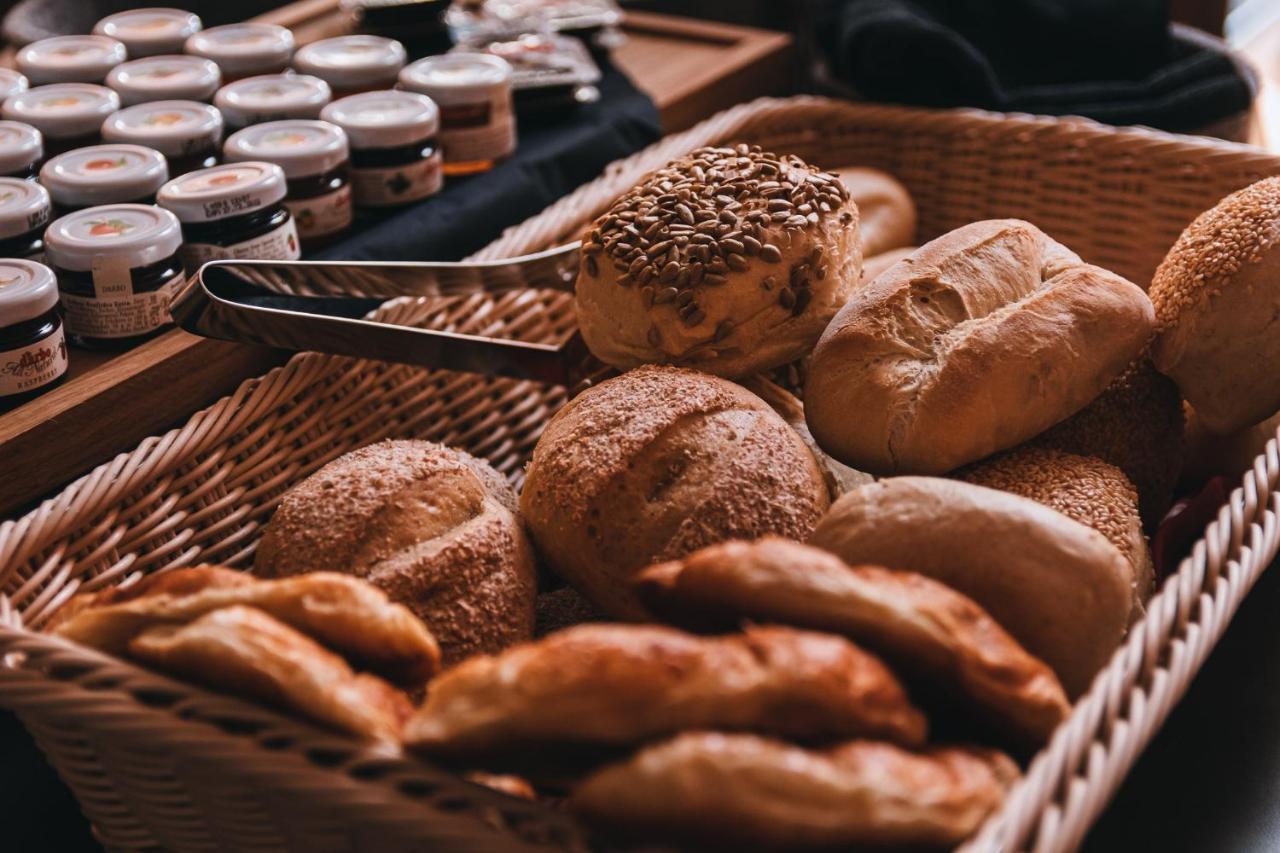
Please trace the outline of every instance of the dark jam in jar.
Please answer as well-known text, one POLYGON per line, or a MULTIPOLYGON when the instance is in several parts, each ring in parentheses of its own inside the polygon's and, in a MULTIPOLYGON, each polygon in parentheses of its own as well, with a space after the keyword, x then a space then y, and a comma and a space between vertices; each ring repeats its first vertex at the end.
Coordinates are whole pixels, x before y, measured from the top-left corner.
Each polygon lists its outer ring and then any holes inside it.
POLYGON ((159 334, 171 323, 168 307, 171 297, 184 279, 178 253, 183 237, 178 219, 169 211, 149 205, 121 204, 86 208, 54 221, 46 233, 46 259, 56 274, 66 318, 68 335, 72 342, 83 346, 113 349, 127 347, 159 334))
POLYGON ((43 232, 50 218, 51 205, 48 192, 37 183, 17 178, 0 178, 0 258, 17 258, 40 261, 43 256, 43 232))
POLYGON ((288 120, 255 125, 237 132, 228 138, 225 147, 226 160, 233 162, 257 161, 275 163, 281 167, 287 179, 287 194, 284 202, 293 216, 303 248, 308 249, 323 245, 339 237, 350 227, 353 215, 351 186, 348 175, 348 141, 342 129, 328 122, 315 120, 288 120))
POLYGON ((40 132, 30 125, 15 121, 0 121, 0 175, 34 181, 38 173, 38 168, 43 155, 43 141, 40 132))
POLYGON ((347 134, 351 150, 350 159, 354 201, 357 207, 385 207, 409 203, 435 194, 440 190, 443 178, 441 155, 437 143, 439 111, 430 98, 416 93, 400 91, 381 91, 360 94, 341 99, 325 108, 322 117, 343 129, 347 134))
POLYGON ((114 143, 91 146, 64 153, 47 160, 40 172, 40 182, 48 190, 53 202, 55 216, 62 216, 74 211, 97 205, 128 203, 149 203, 154 201, 155 193, 168 179, 167 162, 159 152, 146 146, 114 143))
POLYGON ((61 83, 40 86, 15 94, 4 101, 0 109, 3 118, 28 124, 40 131, 43 137, 44 155, 48 157, 99 142, 101 125, 108 116, 120 109, 120 99, 114 91, 104 86, 80 83, 61 83))
POLYGON ((152 101, 124 108, 107 119, 101 128, 104 141, 146 146, 160 152, 168 162, 168 174, 175 177, 198 169, 207 168, 217 163, 223 127, 222 117, 217 109, 207 104, 186 100, 152 101))
POLYGON ((30 261, 4 258, 0 260, 0 411, 8 411, 50 389, 62 381, 68 367, 68 356, 61 314, 58 305, 58 291, 54 273, 42 264, 30 261))
POLYGON ((183 175, 162 187, 157 196, 158 204, 176 215, 182 224, 184 243, 181 255, 188 272, 193 273, 206 261, 221 259, 297 260, 300 256, 299 242, 293 217, 283 202, 287 192, 287 183, 282 169, 274 164, 262 162, 244 162, 224 165, 183 175))

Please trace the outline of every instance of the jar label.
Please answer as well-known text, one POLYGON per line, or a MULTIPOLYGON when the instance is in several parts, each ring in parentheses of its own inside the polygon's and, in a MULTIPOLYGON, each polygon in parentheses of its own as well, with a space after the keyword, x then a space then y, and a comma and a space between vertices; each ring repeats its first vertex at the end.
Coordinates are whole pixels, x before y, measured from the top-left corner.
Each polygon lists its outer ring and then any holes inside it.
POLYGON ((477 123, 474 119, 474 112, 464 112, 465 105, 454 105, 441 109, 441 126, 439 138, 445 161, 452 163, 484 161, 500 159, 510 155, 516 148, 515 124, 509 92, 495 94, 482 113, 488 121, 477 123), (450 114, 466 119, 455 122, 450 120, 450 114))
POLYGON ((52 382, 64 374, 68 366, 68 355, 63 326, 59 324, 52 334, 40 341, 14 350, 0 351, 0 396, 9 396, 27 392, 52 382))
POLYGON ((180 251, 180 256, 187 270, 193 273, 206 261, 226 259, 291 260, 298 260, 301 255, 295 222, 292 217, 285 223, 265 234, 237 243, 225 246, 203 243, 185 243, 180 251))
MULTIPOLYGON (((86 337, 104 339, 130 337, 148 333, 170 322, 169 306, 172 296, 183 280, 182 275, 175 275, 157 290, 143 293, 131 293, 125 296, 106 298, 89 297, 63 292, 61 297, 66 313, 66 324, 73 334, 86 337)), ((97 277, 95 272, 95 289, 97 284, 97 277)))
POLYGON ((441 158, 438 150, 430 157, 406 165, 382 168, 352 169, 351 176, 355 201, 359 206, 391 206, 418 200, 436 194, 442 186, 441 158))
POLYGON ((342 187, 326 194, 304 199, 286 199, 285 203, 297 224, 297 232, 303 241, 341 232, 350 226, 353 218, 351 183, 344 183, 342 187))

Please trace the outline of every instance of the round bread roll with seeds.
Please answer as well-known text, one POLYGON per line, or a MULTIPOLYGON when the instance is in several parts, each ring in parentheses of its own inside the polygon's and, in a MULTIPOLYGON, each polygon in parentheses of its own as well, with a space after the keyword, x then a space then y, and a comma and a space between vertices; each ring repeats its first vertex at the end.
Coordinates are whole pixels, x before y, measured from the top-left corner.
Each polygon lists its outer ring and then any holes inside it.
POLYGON ((861 167, 844 167, 833 171, 845 185, 858 209, 863 258, 869 258, 910 244, 914 241, 917 222, 917 212, 913 199, 905 187, 893 176, 880 170, 861 167))
POLYGON ((781 365, 806 355, 860 279, 861 265, 857 208, 839 179, 791 156, 781 156, 741 144, 735 148, 701 148, 651 174, 593 222, 584 237, 576 294, 577 319, 586 345, 598 359, 624 370, 647 362, 694 367, 721 376, 740 377, 781 365))
POLYGON ((1181 234, 1155 273, 1149 292, 1161 328, 1152 355, 1157 369, 1174 379, 1206 429, 1224 435, 1262 421, 1280 410, 1280 374, 1273 367, 1280 358, 1280 335, 1276 335, 1275 320, 1280 313, 1280 291, 1274 280, 1280 270, 1280 179, 1272 176, 1231 194, 1194 220, 1181 234))
POLYGON ((654 562, 675 559, 704 546, 729 539, 753 539, 770 533, 805 539, 829 504, 829 491, 814 457, 797 433, 765 402, 734 383, 688 369, 650 365, 606 381, 580 394, 551 419, 534 449, 520 503, 539 553, 551 567, 606 613, 617 618, 643 619, 646 615, 629 583, 634 572, 654 562))

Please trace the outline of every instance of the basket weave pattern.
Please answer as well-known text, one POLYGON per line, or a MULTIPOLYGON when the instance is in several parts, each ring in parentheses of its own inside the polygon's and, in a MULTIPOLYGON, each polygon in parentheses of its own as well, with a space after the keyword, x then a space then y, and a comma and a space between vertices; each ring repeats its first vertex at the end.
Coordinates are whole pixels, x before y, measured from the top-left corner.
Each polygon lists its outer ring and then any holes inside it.
MULTIPOLYGON (((35 631, 73 593, 200 561, 248 565, 262 525, 284 490, 339 454, 382 437, 423 437, 463 448, 490 461, 516 485, 543 424, 567 398, 562 388, 304 353, 191 418, 185 425, 103 465, 20 519, 0 524, 0 706, 16 710, 73 789, 109 848, 124 850, 506 850, 586 847, 575 825, 554 812, 467 784, 416 759, 364 747, 255 706, 171 680, 35 631)), ((1224 194, 1280 170, 1280 159, 1243 146, 1135 129, 1115 130, 1084 121, 863 106, 812 98, 758 101, 735 108, 609 167, 605 174, 506 234, 474 257, 494 259, 540 250, 570 238, 644 173, 699 145, 746 141, 832 167, 858 163, 891 171, 910 188, 921 211, 921 241, 977 219, 1011 216, 1029 219, 1089 260, 1144 285, 1184 225, 1224 194)), ((1278 544, 1280 461, 1273 441, 1113 659, 1008 800, 968 846, 974 850, 1068 850, 1076 845, 1193 676, 1278 544)), ((381 320, 449 330, 555 343, 573 331, 572 301, 564 294, 527 292, 440 300, 397 299, 376 312, 381 320)))

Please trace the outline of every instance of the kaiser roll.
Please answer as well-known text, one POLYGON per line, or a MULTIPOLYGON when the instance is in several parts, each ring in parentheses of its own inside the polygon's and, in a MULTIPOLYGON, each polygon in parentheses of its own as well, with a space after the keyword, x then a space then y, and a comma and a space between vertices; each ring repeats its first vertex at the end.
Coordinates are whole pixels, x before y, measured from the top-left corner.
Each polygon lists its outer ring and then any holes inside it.
POLYGON ((1156 367, 1174 379, 1206 428, 1222 435, 1259 422, 1280 410, 1280 374, 1273 367, 1280 358, 1280 337, 1275 324, 1280 312, 1280 289, 1275 286, 1280 264, 1280 177, 1271 177, 1233 193, 1194 220, 1181 234, 1155 273, 1149 292, 1161 327, 1153 355, 1156 367))
POLYGON ((808 423, 819 444, 842 462, 872 473, 942 473, 1025 441, 1084 407, 1135 358, 1152 334, 1154 318, 1150 302, 1139 288, 1112 273, 1087 264, 1031 224, 1015 220, 994 220, 969 224, 931 242, 855 292, 824 333, 811 359, 804 396, 808 423))
POLYGON ((973 599, 1030 652, 1054 669, 1069 697, 1079 695, 1121 642, 1135 607, 1133 568, 1120 551, 1098 532, 1032 500, 969 483, 929 477, 895 477, 862 487, 838 499, 808 540, 851 564, 871 564, 916 572, 943 582, 973 599))
POLYGON ((500 474, 469 454, 424 440, 399 440, 376 443, 338 457, 286 493, 265 530, 256 554, 255 569, 261 577, 281 577, 315 570, 342 571, 369 581, 422 618, 438 640, 446 665, 480 652, 495 652, 533 635, 536 582, 533 553, 516 510, 516 498, 500 474))
POLYGON ((911 244, 914 240, 917 223, 917 211, 913 200, 906 188, 890 174, 876 169, 857 167, 844 167, 833 171, 845 185, 858 208, 863 256, 867 258, 911 244))
POLYGON ((769 533, 804 539, 827 507, 830 499, 821 471, 801 438, 765 402, 734 383, 694 371, 649 365, 604 382, 581 394, 552 418, 535 448, 520 502, 538 551, 551 567, 610 616, 641 619, 646 615, 630 586, 631 574, 650 563, 677 558, 707 545, 733 538, 753 539, 769 533))
POLYGON ((840 180, 793 157, 783 157, 741 144, 735 148, 701 148, 648 176, 592 223, 583 240, 582 261, 576 287, 576 315, 586 345, 597 358, 615 367, 628 368, 644 363, 672 363, 730 377, 746 376, 805 356, 860 279, 861 261, 858 233, 858 211, 840 180))

